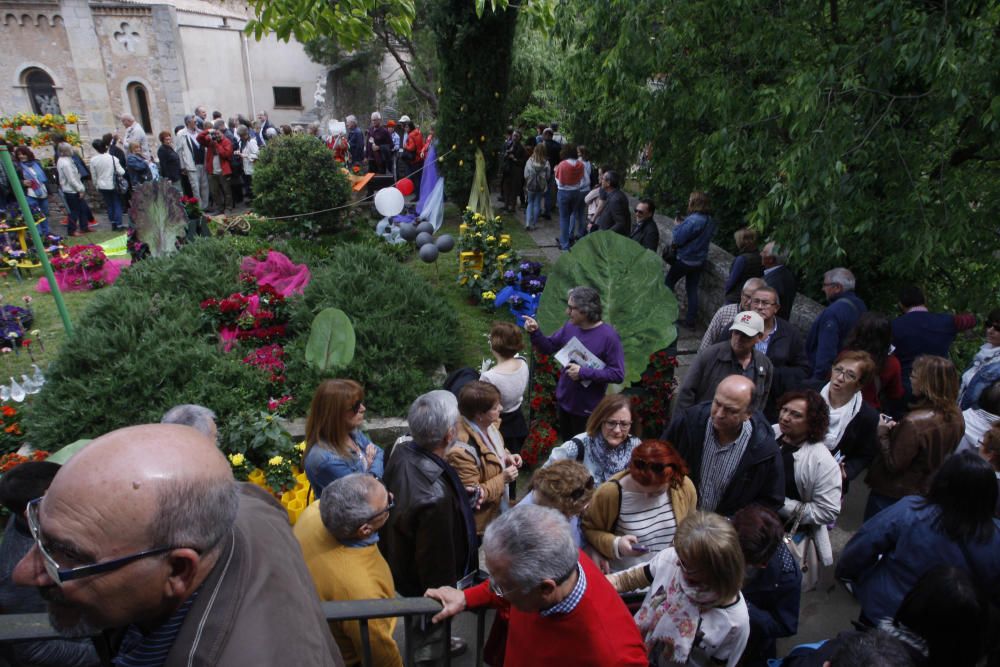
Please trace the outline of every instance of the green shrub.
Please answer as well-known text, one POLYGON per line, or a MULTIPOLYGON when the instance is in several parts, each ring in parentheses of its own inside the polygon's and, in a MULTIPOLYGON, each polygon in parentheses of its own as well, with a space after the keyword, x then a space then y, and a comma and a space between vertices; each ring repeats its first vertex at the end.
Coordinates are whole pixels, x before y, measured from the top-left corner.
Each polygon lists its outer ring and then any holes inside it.
MULTIPOLYGON (((418 393, 431 389, 430 371, 453 360, 456 348, 448 343, 457 327, 455 316, 445 307, 432 286, 378 250, 345 243, 332 249, 328 261, 309 264, 313 279, 304 296, 293 298, 290 337, 284 341, 287 383, 282 387, 272 386, 268 374, 241 362, 254 346, 246 343, 223 355, 216 333, 208 325, 198 304, 207 298, 221 298, 240 290, 239 267, 242 257, 268 245, 244 236, 197 240, 171 256, 148 259, 124 271, 116 284, 97 293, 47 372, 47 383, 28 408, 25 420, 32 445, 47 450, 131 424, 157 422, 168 408, 179 403, 198 403, 216 411, 221 428, 239 412, 263 409, 270 398, 287 392, 295 398, 290 414, 305 415, 315 387, 325 375, 305 364, 304 350, 313 316, 325 307, 340 307, 352 319, 358 339, 354 362, 336 375, 354 378, 365 385, 373 413, 402 415, 418 393)), ((304 260, 284 242, 270 245, 299 263, 304 260)))
POLYGON ((310 135, 299 134, 277 137, 267 143, 255 165, 253 181, 255 212, 265 217, 277 217, 323 211, 327 212, 280 221, 292 233, 330 233, 336 230, 344 217, 345 210, 331 211, 326 210, 344 205, 349 200, 350 186, 347 177, 333 158, 333 154, 321 140, 310 135))

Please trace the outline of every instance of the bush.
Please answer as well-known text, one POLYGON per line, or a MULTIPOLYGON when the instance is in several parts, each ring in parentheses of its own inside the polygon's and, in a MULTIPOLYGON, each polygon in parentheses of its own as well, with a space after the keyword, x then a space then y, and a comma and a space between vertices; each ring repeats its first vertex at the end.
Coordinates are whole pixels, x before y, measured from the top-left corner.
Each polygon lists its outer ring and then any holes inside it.
MULTIPOLYGON (((313 316, 325 307, 340 307, 353 319, 359 345, 353 364, 335 375, 355 378, 365 385, 373 413, 403 414, 416 395, 431 388, 430 371, 454 358, 455 348, 448 345, 457 320, 435 295, 433 287, 376 249, 344 244, 333 249, 329 261, 309 265, 313 278, 304 296, 291 299, 292 319, 289 338, 284 341, 287 382, 282 388, 271 383, 269 374, 241 361, 255 346, 248 342, 223 355, 217 335, 198 306, 204 299, 224 297, 241 289, 239 274, 240 258, 256 250, 247 238, 200 239, 171 256, 147 260, 124 271, 116 284, 97 293, 47 372, 48 381, 28 409, 25 419, 32 446, 47 450, 131 424, 157 422, 168 408, 179 403, 200 403, 217 412, 220 428, 241 411, 264 409, 269 398, 288 392, 295 397, 290 413, 304 415, 314 390, 324 375, 304 363, 304 349, 313 316)), ((302 257, 280 242, 271 246, 301 263, 302 257)))
POLYGON ((322 211, 327 212, 290 219, 279 223, 293 233, 330 233, 337 230, 345 214, 345 210, 329 211, 327 209, 343 206, 350 196, 350 187, 347 177, 333 158, 333 154, 320 139, 306 134, 277 137, 268 142, 255 166, 253 180, 255 212, 265 217, 277 217, 322 211))

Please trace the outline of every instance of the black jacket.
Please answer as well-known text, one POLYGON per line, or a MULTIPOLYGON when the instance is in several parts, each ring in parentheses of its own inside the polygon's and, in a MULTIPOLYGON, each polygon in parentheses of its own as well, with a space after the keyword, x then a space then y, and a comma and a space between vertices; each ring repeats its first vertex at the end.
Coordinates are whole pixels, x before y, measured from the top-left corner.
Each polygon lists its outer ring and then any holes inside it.
MULTIPOLYGON (((730 516, 740 509, 752 503, 757 503, 776 511, 784 505, 785 487, 783 463, 770 425, 760 412, 756 412, 751 416, 752 432, 746 451, 737 466, 736 470, 715 512, 724 516, 730 516)), ((711 411, 711 400, 692 406, 676 414, 661 437, 674 445, 689 466, 689 476, 700 493, 701 467, 706 427, 711 411)))
POLYGON ((767 284, 778 292, 780 303, 780 308, 777 316, 790 321, 793 303, 797 292, 797 281, 792 271, 786 265, 780 265, 768 274, 765 270, 764 279, 767 284))
POLYGON ((659 231, 654 219, 651 217, 636 225, 633 226, 630 237, 644 247, 655 253, 658 251, 659 241, 659 231))
POLYGON ((629 204, 627 195, 619 189, 615 189, 608 192, 604 206, 595 222, 596 227, 601 230, 609 230, 628 236, 630 227, 629 204))
POLYGON ((842 453, 845 458, 844 462, 848 480, 852 480, 870 465, 879 450, 877 431, 879 416, 878 410, 863 401, 858 413, 846 428, 839 444, 834 453, 842 453))
POLYGON ((174 182, 179 182, 181 175, 181 165, 179 156, 174 149, 168 146, 161 144, 157 151, 157 155, 160 165, 160 173, 162 177, 174 182))
POLYGON ((776 639, 797 634, 800 606, 802 573, 795 560, 784 544, 780 544, 765 568, 753 568, 754 576, 744 584, 742 591, 746 602, 750 620, 750 637, 741 664, 745 667, 765 667, 768 658, 776 657, 776 639))
POLYGON ((476 556, 476 545, 470 544, 465 515, 459 503, 469 503, 464 493, 459 497, 449 480, 443 467, 432 459, 434 455, 419 449, 411 443, 401 443, 394 447, 385 468, 383 481, 394 497, 395 507, 380 532, 379 547, 390 567, 397 590, 403 596, 420 597, 428 587, 455 586, 457 581, 474 568, 473 563, 476 556))

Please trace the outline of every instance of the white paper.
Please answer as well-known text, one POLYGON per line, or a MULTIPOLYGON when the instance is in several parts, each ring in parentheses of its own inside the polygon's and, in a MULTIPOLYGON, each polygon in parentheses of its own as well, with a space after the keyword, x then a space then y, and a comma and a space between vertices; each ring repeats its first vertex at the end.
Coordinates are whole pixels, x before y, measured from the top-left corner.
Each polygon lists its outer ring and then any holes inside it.
MULTIPOLYGON (((607 365, 602 360, 597 357, 574 336, 566 343, 567 344, 554 355, 556 359, 564 368, 571 363, 576 363, 582 368, 588 368, 597 370, 602 369, 607 365)), ((580 384, 586 388, 590 385, 590 380, 581 380, 580 384)))

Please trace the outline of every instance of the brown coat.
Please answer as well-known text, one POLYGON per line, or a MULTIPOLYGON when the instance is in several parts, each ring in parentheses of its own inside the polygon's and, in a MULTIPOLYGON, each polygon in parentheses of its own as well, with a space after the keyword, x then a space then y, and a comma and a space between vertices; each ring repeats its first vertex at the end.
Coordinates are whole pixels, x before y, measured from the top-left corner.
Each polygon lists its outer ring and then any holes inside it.
MULTIPOLYGON (((625 470, 613 476, 598 488, 589 506, 582 517, 583 532, 586 539, 605 558, 611 559, 615 558, 614 547, 615 536, 613 530, 621 509, 622 493, 620 481, 629 471, 625 470)), ((697 493, 694 485, 689 477, 685 476, 681 484, 676 488, 670 489, 670 499, 677 524, 697 507, 697 493)))
MULTIPOLYGON (((477 534, 482 536, 486 527, 499 512, 501 500, 506 492, 506 483, 503 478, 504 463, 498 458, 488 444, 467 426, 464 419, 459 419, 457 440, 468 444, 476 449, 479 455, 478 466, 475 458, 465 447, 453 444, 445 454, 445 459, 456 471, 464 486, 468 487, 477 486, 482 487, 484 494, 480 508, 474 514, 477 534)), ((496 424, 490 426, 489 433, 497 441, 504 443, 496 424)), ((505 455, 510 453, 504 448, 505 455)))
POLYGON ((927 493, 930 479, 947 456, 954 452, 964 433, 964 419, 958 412, 947 422, 941 414, 928 409, 918 409, 911 412, 897 424, 889 434, 879 433, 880 453, 872 462, 866 481, 873 492, 893 498, 927 493))

